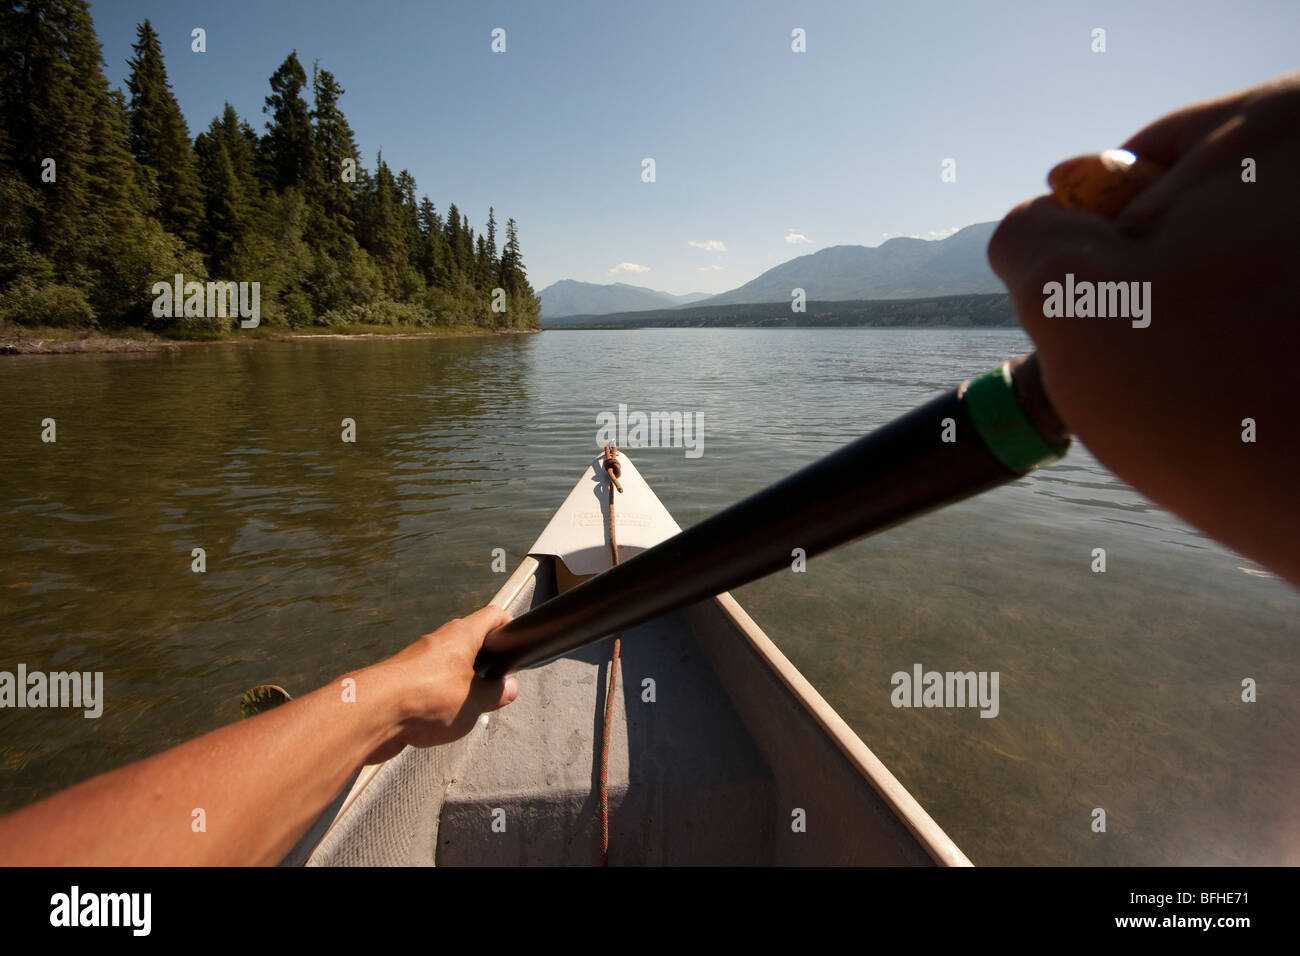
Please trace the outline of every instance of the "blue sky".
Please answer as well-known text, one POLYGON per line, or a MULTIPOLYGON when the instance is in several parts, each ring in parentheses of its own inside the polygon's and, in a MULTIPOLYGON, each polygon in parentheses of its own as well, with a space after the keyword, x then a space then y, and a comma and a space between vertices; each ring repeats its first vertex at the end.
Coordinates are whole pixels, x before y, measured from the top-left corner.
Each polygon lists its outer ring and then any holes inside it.
POLYGON ((1045 173, 1058 159, 1115 145, 1153 118, 1190 101, 1244 86, 1299 67, 1300 2, 1273 2, 863 2, 487 2, 419 0, 257 0, 104 0, 91 4, 111 83, 123 86, 136 24, 148 16, 161 35, 170 79, 194 135, 229 101, 261 132, 268 77, 290 51, 333 71, 347 91, 342 102, 370 168, 379 149, 395 169, 408 168, 441 211, 455 201, 480 228, 490 207, 517 219, 530 278, 537 289, 564 277, 594 282, 625 281, 676 293, 725 291, 790 258, 837 244, 878 245, 888 235, 942 236, 955 227, 1000 218, 1015 202, 1042 191, 1045 173), (207 53, 190 52, 190 30, 207 31, 207 53), (957 182, 940 182, 941 161, 956 159, 957 182), (1106 29, 1107 52, 1091 52, 1091 30, 1106 29), (491 30, 506 29, 506 53, 491 52, 491 30), (807 53, 791 52, 792 29, 806 30, 807 53), (657 182, 642 183, 642 159, 655 159, 657 182))

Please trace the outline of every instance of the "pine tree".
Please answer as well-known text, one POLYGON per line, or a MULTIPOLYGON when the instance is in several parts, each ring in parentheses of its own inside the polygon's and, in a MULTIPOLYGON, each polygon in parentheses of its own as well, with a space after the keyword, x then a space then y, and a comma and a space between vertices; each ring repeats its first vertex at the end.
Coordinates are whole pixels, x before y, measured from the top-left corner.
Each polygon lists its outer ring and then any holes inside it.
POLYGON ((246 238, 251 227, 260 190, 256 172, 256 136, 247 122, 241 121, 231 105, 226 103, 221 117, 214 119, 207 130, 196 138, 194 149, 197 157, 199 178, 204 189, 205 207, 200 236, 200 245, 214 274, 229 274, 237 248, 246 238))
POLYGON ((463 245, 461 239, 461 216, 455 203, 451 203, 448 209, 445 232, 445 238, 448 254, 448 283, 446 287, 449 291, 455 291, 459 284, 465 268, 465 264, 461 258, 463 245))
POLYGON ((305 72, 294 50, 270 78, 271 93, 262 111, 271 115, 262 145, 270 183, 277 191, 299 186, 310 192, 319 183, 320 173, 311 119, 311 111, 302 93, 307 81, 305 72))
POLYGON ((436 210, 435 205, 425 196, 421 201, 419 208, 419 222, 421 237, 418 265, 428 286, 446 289, 446 263, 445 240, 442 221, 436 210))
POLYGON ((44 281, 52 272, 52 264, 34 251, 29 240, 33 224, 40 212, 40 196, 15 170, 13 143, 8 124, 8 111, 5 106, 5 80, 11 67, 7 61, 11 51, 11 10, 0 11, 0 287, 37 270, 44 281))
POLYGON ((370 255, 383 276, 385 289, 391 295, 397 295, 403 270, 411 261, 403 223, 403 215, 398 185, 389 167, 379 154, 372 184, 365 197, 363 222, 358 239, 361 245, 370 255))
POLYGON ((353 217, 357 194, 357 183, 344 181, 345 162, 350 159, 354 165, 358 162, 358 150, 353 132, 339 105, 339 101, 345 91, 329 71, 320 69, 317 61, 313 68, 314 108, 311 115, 314 125, 315 150, 320 164, 322 192, 322 205, 326 214, 342 229, 349 232, 354 228, 353 217))
POLYGON ((195 169, 195 160, 186 123, 168 82, 158 36, 147 19, 137 29, 137 41, 132 48, 136 56, 128 61, 132 71, 127 83, 131 96, 129 112, 131 151, 148 173, 150 191, 158 205, 158 215, 165 228, 191 242, 195 241, 202 212, 201 188, 195 169))
POLYGON ((400 205, 400 216, 404 243, 410 257, 409 265, 416 266, 421 236, 419 221, 419 208, 415 198, 416 186, 415 180, 408 170, 403 169, 396 179, 396 188, 400 205))
POLYGON ((84 293, 83 308, 71 310, 82 315, 118 319, 146 317, 151 283, 172 271, 202 272, 202 265, 146 214, 152 205, 142 187, 143 171, 128 149, 129 129, 122 94, 110 90, 104 71, 100 47, 85 0, 30 0, 9 3, 0 8, 0 97, 4 111, 4 128, 10 131, 10 156, 14 173, 39 197, 40 216, 29 215, 30 277, 52 284, 45 291, 65 305, 84 293), (53 182, 41 178, 48 159, 52 161, 53 182))
POLYGON ((427 196, 417 202, 416 179, 405 169, 395 176, 381 155, 373 175, 357 165, 355 184, 342 182, 343 162, 357 157, 356 141, 338 103, 344 91, 332 74, 313 65, 313 109, 304 101, 306 75, 293 52, 270 79, 265 136, 259 137, 230 105, 190 144, 184 118, 169 87, 157 34, 147 20, 139 26, 130 61, 129 101, 108 85, 86 0, 12 0, 0 5, 0 317, 44 325, 126 320, 172 331, 229 330, 233 320, 184 319, 155 321, 150 314, 152 283, 181 271, 188 278, 255 276, 262 284, 263 318, 267 325, 438 324, 536 324, 537 302, 524 272, 515 222, 509 219, 500 258, 494 207, 480 236, 453 203, 443 218, 427 196), (487 312, 488 293, 499 284, 511 295, 505 318, 487 312))
POLYGON ((467 215, 461 214, 461 226, 458 232, 460 247, 458 251, 458 259, 463 268, 462 281, 466 284, 472 286, 476 267, 475 254, 475 238, 474 231, 469 223, 467 215))
POLYGON ((503 248, 498 274, 501 287, 506 290, 508 303, 507 324, 517 328, 527 328, 536 327, 540 316, 540 303, 527 279, 519 242, 516 221, 512 217, 507 221, 506 242, 503 248))
POLYGON ((486 239, 483 235, 479 235, 476 242, 474 286, 480 292, 491 288, 492 272, 491 259, 488 253, 488 248, 486 239))
POLYGON ((76 78, 101 66, 98 44, 89 50, 85 37, 94 35, 85 2, 32 2, 1 7, 0 55, 3 59, 0 93, 5 111, 4 127, 11 131, 11 160, 14 173, 44 200, 44 214, 32 224, 32 245, 58 259, 65 275, 85 267, 86 253, 80 232, 90 209, 90 196, 83 172, 90 163, 92 110, 107 101, 107 83, 99 105, 94 90, 79 87, 76 78), (54 159, 57 183, 42 183, 43 160, 54 159))
MULTIPOLYGON (((159 220, 141 213, 153 205, 146 200, 139 176, 140 168, 128 151, 129 127, 125 98, 119 90, 108 91, 105 104, 96 112, 90 133, 92 161, 85 170, 85 178, 92 200, 88 225, 88 262, 93 276, 88 290, 91 302, 100 314, 132 321, 152 322, 148 307, 153 298, 149 292, 156 280, 180 272, 200 281, 206 274, 200 256, 186 249, 182 240, 164 230, 159 220)), ((222 323, 168 319, 162 324, 168 328, 214 329, 222 323)), ((95 71, 106 89, 101 72, 95 71)), ((93 84, 96 73, 86 79, 93 84)))
POLYGON ((205 190, 205 212, 200 234, 201 244, 207 256, 213 274, 227 274, 239 243, 246 233, 249 223, 248 204, 229 154, 222 142, 216 139, 206 140, 201 134, 201 172, 205 190))
POLYGON ((258 176, 258 155, 260 144, 258 136, 248 121, 239 118, 231 105, 227 104, 221 119, 225 145, 235 170, 236 175, 244 186, 250 200, 261 193, 261 183, 258 176))
POLYGON ((503 248, 499 266, 498 280, 507 291, 512 291, 518 276, 523 274, 523 267, 518 242, 515 220, 511 218, 507 221, 506 242, 503 248))

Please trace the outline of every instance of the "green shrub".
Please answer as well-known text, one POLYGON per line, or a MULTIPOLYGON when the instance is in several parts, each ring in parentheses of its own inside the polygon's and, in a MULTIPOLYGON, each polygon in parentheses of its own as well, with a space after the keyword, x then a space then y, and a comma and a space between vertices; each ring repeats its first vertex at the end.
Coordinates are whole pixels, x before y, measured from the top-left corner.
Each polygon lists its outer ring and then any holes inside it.
POLYGON ((358 325, 385 326, 394 328, 413 327, 429 327, 435 324, 432 316, 418 305, 381 299, 370 303, 352 305, 343 309, 330 310, 316 319, 316 324, 340 329, 358 325))
POLYGON ((76 287, 55 283, 39 283, 25 276, 13 282, 0 296, 0 318, 22 325, 70 328, 93 328, 98 324, 95 313, 82 291, 76 287))

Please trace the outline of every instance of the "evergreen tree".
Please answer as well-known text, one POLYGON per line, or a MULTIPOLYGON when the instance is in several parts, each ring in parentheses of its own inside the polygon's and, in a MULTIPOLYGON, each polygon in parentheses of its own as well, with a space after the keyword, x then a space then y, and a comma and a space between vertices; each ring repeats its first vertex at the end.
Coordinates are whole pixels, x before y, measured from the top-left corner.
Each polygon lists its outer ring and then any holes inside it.
POLYGON ((202 212, 201 188, 195 169, 195 158, 185 120, 168 82, 158 36, 147 19, 137 29, 137 41, 132 48, 136 56, 128 61, 132 71, 127 83, 131 96, 129 113, 131 151, 148 173, 150 191, 158 205, 158 215, 165 228, 191 242, 196 240, 202 212))
MULTIPOLYGON (((107 93, 107 103, 96 113, 91 129, 92 159, 84 173, 92 198, 85 233, 91 279, 87 293, 98 314, 153 324, 149 309, 153 297, 150 291, 155 282, 179 272, 199 281, 207 276, 200 256, 185 247, 182 240, 165 231, 157 219, 141 214, 154 205, 145 198, 138 174, 139 169, 128 149, 129 129, 125 99, 118 89, 107 93)), ((211 329, 224 324, 170 317, 162 321, 164 328, 211 329)), ((92 84, 96 77, 107 87, 101 71, 97 70, 85 79, 92 84)))
POLYGON ((523 266, 518 241, 515 220, 511 217, 507 223, 506 242, 503 249, 499 267, 498 279, 502 287, 506 288, 508 292, 513 291, 516 283, 523 275, 523 266))
POLYGON ((410 261, 413 266, 416 262, 420 243, 419 209, 415 198, 416 184, 414 178, 407 170, 403 169, 396 178, 396 186, 400 204, 400 215, 405 245, 411 257, 410 261))
POLYGON ((499 268, 499 282, 507 292, 508 312, 508 324, 516 328, 535 328, 540 318, 540 303, 527 279, 518 237, 516 222, 511 218, 507 220, 506 239, 499 268))
POLYGON ((149 289, 157 277, 176 271, 202 273, 202 264, 146 214, 153 206, 142 187, 142 170, 128 149, 129 131, 123 96, 109 88, 89 10, 85 0, 29 0, 0 7, 0 92, 13 172, 40 202, 27 209, 27 274, 12 281, 26 283, 26 290, 6 290, 26 303, 27 312, 13 307, 11 294, 3 310, 29 321, 93 321, 94 317, 143 320, 148 317, 149 289), (57 302, 59 315, 43 317, 31 302, 57 302), (49 168, 52 179, 41 176, 49 168))
POLYGON ((80 229, 89 212, 90 196, 83 173, 90 163, 92 117, 96 106, 107 106, 107 82, 101 91, 79 85, 76 78, 100 69, 99 46, 93 39, 90 15, 84 2, 15 2, 0 7, 0 55, 4 55, 0 91, 5 111, 4 127, 11 132, 11 160, 13 170, 22 181, 45 200, 43 215, 31 224, 33 245, 60 258, 65 272, 74 273, 84 267, 86 256, 80 229), (44 159, 54 159, 55 184, 42 183, 44 159))
POLYGON ((479 291, 490 289, 493 276, 490 257, 488 253, 487 242, 483 235, 479 235, 476 240, 474 286, 479 291))
POLYGON ((390 169, 380 154, 371 186, 364 199, 364 214, 359 243, 371 256, 383 277, 385 290, 392 294, 397 293, 403 268, 409 264, 410 256, 403 224, 403 216, 398 185, 390 169))
POLYGON ((310 190, 319 183, 320 174, 311 119, 311 111, 302 94, 307 82, 305 72, 294 50, 270 78, 271 93, 262 111, 271 115, 262 144, 269 180, 277 191, 299 186, 310 190))
POLYGON ((47 281, 52 272, 52 264, 35 252, 29 240, 35 219, 40 215, 41 197, 16 171, 5 101, 4 81, 9 70, 11 11, 0 11, 0 287, 24 276, 35 278, 33 273, 39 273, 42 281, 47 281))
POLYGON ((207 256, 209 265, 214 274, 226 274, 239 243, 246 233, 249 222, 249 206, 228 151, 219 140, 206 140, 200 136, 201 172, 205 190, 205 214, 200 232, 201 244, 207 256))
POLYGON ((442 223, 434 205, 425 195, 419 204, 419 222, 420 240, 417 264, 428 286, 443 287, 442 273, 442 223))
POLYGON ((344 90, 332 74, 313 65, 313 108, 303 99, 307 77, 293 52, 270 79, 265 136, 259 137, 229 104, 190 145, 185 121, 168 83, 158 36, 147 20, 139 26, 130 62, 129 101, 108 85, 86 0, 12 0, 0 5, 0 317, 30 324, 88 324, 99 318, 186 332, 230 330, 236 319, 152 318, 152 284, 181 272, 189 279, 235 278, 261 282, 264 324, 292 326, 317 323, 343 328, 388 325, 535 325, 539 307, 524 272, 515 222, 509 219, 500 258, 494 207, 480 236, 453 203, 443 217, 426 195, 417 201, 417 183, 407 169, 396 175, 380 155, 374 174, 357 165, 355 183, 343 182, 343 163, 357 156, 356 140, 339 105, 344 90), (490 291, 498 284, 508 290, 508 314, 490 313, 490 291))
POLYGON ((214 119, 207 130, 196 138, 194 149, 198 160, 198 172, 205 196, 203 222, 200 232, 200 246, 206 257, 213 274, 228 275, 238 246, 248 236, 261 190, 256 175, 256 136, 247 122, 241 121, 231 105, 226 103, 221 117, 214 119))
POLYGON ((458 259, 462 266, 462 282, 472 286, 476 269, 475 250, 475 236, 466 214, 461 215, 461 224, 458 234, 460 245, 458 252, 458 259))
POLYGON ((459 284, 466 265, 461 257, 463 245, 461 239, 461 216, 455 203, 451 203, 448 209, 445 233, 445 238, 448 254, 448 275, 446 288, 452 292, 459 284))
POLYGON ((314 125, 315 152, 319 159, 322 184, 322 205, 326 214, 342 229, 350 231, 354 228, 353 218, 357 192, 357 183, 344 181, 345 162, 350 159, 354 164, 358 162, 358 151, 353 132, 339 105, 339 101, 345 91, 329 71, 320 69, 317 62, 313 68, 314 108, 311 115, 314 125))

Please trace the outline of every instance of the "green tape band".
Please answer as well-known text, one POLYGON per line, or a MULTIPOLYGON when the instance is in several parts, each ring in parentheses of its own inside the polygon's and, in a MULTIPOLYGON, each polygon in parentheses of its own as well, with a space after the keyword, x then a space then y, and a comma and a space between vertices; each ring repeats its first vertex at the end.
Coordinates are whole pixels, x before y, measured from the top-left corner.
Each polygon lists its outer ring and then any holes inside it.
POLYGON ((992 454, 1008 469, 1018 475, 1061 459, 1069 447, 1055 444, 1045 439, 1023 409, 1013 386, 1009 363, 1004 364, 971 380, 964 390, 963 398, 976 429, 992 454))

